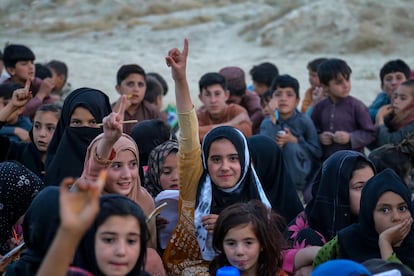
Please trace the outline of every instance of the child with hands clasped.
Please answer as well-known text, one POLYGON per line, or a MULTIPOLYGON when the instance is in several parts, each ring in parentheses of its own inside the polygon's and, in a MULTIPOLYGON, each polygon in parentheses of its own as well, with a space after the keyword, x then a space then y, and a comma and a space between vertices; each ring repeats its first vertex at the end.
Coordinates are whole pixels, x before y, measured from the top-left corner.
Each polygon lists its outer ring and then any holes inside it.
POLYGON ((312 112, 311 116, 316 128, 322 148, 323 155, 322 160, 326 159, 333 153, 340 150, 355 150, 363 153, 364 147, 372 142, 375 138, 375 128, 371 120, 368 109, 364 103, 350 95, 351 85, 350 78, 352 70, 344 60, 332 58, 319 65, 318 70, 318 75, 321 85, 327 93, 328 97, 317 104, 312 112))
POLYGON ((260 128, 260 134, 264 135, 276 140, 276 142, 283 151, 283 155, 290 157, 284 159, 288 171, 291 176, 297 190, 304 190, 308 176, 312 172, 313 164, 317 164, 322 154, 316 130, 311 119, 307 116, 296 110, 297 106, 300 100, 299 93, 299 84, 297 80, 289 75, 281 75, 275 79, 273 93, 273 95, 268 105, 274 112, 270 113, 270 116, 264 119, 260 128), (276 112, 278 116, 276 119, 276 112))
POLYGON ((414 258, 412 253, 414 249, 414 231, 412 225, 414 212, 411 203, 411 193, 398 175, 392 169, 386 169, 369 180, 364 187, 362 191, 359 218, 359 223, 347 227, 340 231, 336 237, 321 248, 314 260, 314 267, 330 259, 342 258, 349 259, 359 262, 363 262, 370 259, 376 258, 403 263, 406 266, 412 270, 414 269, 414 258))

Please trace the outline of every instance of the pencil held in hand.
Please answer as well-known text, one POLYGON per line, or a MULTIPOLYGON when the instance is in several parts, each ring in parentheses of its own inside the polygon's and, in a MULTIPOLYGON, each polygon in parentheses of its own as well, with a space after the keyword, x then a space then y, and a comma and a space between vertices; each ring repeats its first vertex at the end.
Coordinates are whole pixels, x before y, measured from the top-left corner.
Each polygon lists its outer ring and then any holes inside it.
MULTIPOLYGON (((124 124, 136 123, 139 121, 137 120, 125 120, 127 121, 122 121, 119 123, 124 124)), ((102 127, 103 125, 103 123, 98 123, 97 125, 98 127, 102 127)))

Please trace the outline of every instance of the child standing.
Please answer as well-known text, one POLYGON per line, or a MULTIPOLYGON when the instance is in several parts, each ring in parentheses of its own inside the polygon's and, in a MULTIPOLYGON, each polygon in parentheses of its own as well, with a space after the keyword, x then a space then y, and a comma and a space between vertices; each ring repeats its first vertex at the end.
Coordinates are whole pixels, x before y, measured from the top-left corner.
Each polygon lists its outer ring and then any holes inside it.
POLYGON ((230 265, 239 269, 241 276, 253 275, 276 276, 287 275, 282 269, 282 256, 281 252, 283 243, 283 237, 277 226, 281 223, 279 216, 274 213, 259 201, 255 200, 244 203, 237 203, 228 207, 222 211, 217 220, 214 232, 213 241, 213 245, 217 255, 210 265, 210 271, 211 275, 215 276, 217 271, 221 267, 230 265))
POLYGON ((349 95, 351 88, 350 77, 352 70, 343 59, 329 59, 321 64, 318 69, 318 76, 321 84, 329 97, 316 105, 311 116, 317 130, 323 153, 322 158, 324 160, 336 151, 349 149, 362 152, 364 147, 372 142, 375 138, 375 128, 371 120, 368 109, 361 101, 349 95))
POLYGON ((283 155, 290 158, 284 158, 287 170, 291 176, 297 190, 302 191, 305 187, 308 177, 312 170, 313 164, 318 162, 322 154, 316 130, 311 119, 307 116, 296 110, 297 106, 300 100, 299 93, 299 84, 297 80, 289 75, 281 75, 275 79, 272 99, 269 103, 270 109, 278 111, 278 119, 273 111, 270 116, 265 118, 261 125, 260 134, 267 136, 275 140, 283 152, 283 155))
POLYGON ((414 249, 414 231, 412 227, 413 216, 414 212, 411 203, 411 195, 407 187, 396 173, 390 169, 386 169, 368 181, 362 191, 360 208, 359 223, 351 225, 340 231, 336 237, 321 248, 314 260, 314 267, 331 259, 341 258, 353 260, 359 262, 363 262, 370 259, 379 258, 402 263, 411 269, 414 269, 414 258, 412 253, 414 249))

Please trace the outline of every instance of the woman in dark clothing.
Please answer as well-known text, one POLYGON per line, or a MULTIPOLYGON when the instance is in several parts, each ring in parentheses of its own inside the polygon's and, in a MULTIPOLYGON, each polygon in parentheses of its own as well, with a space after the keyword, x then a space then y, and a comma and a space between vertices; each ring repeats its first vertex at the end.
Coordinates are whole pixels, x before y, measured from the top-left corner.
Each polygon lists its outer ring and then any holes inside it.
POLYGON ((293 182, 285 169, 283 154, 275 142, 275 141, 264 135, 256 135, 247 139, 253 165, 262 184, 264 190, 272 205, 272 208, 288 222, 295 218, 303 210, 303 206, 298 196, 293 182))
POLYGON ((92 140, 103 131, 98 124, 102 122, 103 117, 112 112, 108 96, 101 91, 90 88, 79 88, 70 93, 64 102, 60 119, 47 152, 46 163, 46 172, 44 180, 46 185, 59 185, 65 177, 80 177, 83 170, 83 166, 87 149, 92 140))

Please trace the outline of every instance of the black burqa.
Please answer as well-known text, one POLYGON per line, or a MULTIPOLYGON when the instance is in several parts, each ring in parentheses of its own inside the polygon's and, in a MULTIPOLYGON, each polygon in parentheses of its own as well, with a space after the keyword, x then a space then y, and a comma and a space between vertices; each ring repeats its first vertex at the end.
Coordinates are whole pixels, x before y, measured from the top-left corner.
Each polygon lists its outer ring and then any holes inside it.
POLYGON ((90 88, 79 88, 70 93, 64 102, 60 119, 58 123, 53 137, 48 148, 46 159, 46 173, 44 179, 45 185, 60 185, 61 181, 66 177, 80 177, 82 173, 85 158, 88 146, 94 138, 102 132, 102 128, 82 127, 70 127, 71 115, 77 107, 82 107, 88 109, 98 123, 102 122, 103 118, 112 112, 108 96, 101 91, 90 88))
POLYGON ((6 271, 6 275, 10 276, 17 275, 35 275, 40 266, 43 259, 52 243, 60 222, 59 215, 59 187, 45 187, 35 198, 26 212, 23 224, 23 233, 25 240, 26 248, 21 254, 19 260, 9 265, 6 271))
MULTIPOLYGON (((381 258, 380 250, 378 245, 379 235, 375 229, 375 224, 373 216, 376 205, 382 194, 388 191, 398 194, 405 202, 412 217, 414 216, 414 211, 411 202, 411 193, 399 176, 392 169, 386 169, 376 175, 368 181, 362 190, 359 219, 359 223, 354 224, 342 230, 338 234, 338 239, 340 251, 340 257, 360 262, 375 258, 381 258)), ((405 265, 414 270, 414 232, 413 225, 411 225, 411 230, 399 247, 393 247, 393 250, 398 258, 405 265)))
POLYGON ((282 152, 273 139, 263 135, 255 135, 247 139, 253 165, 264 190, 272 205, 272 208, 288 222, 292 220, 299 213, 303 210, 303 206, 297 194, 294 184, 289 176, 284 164, 284 157, 282 152))

